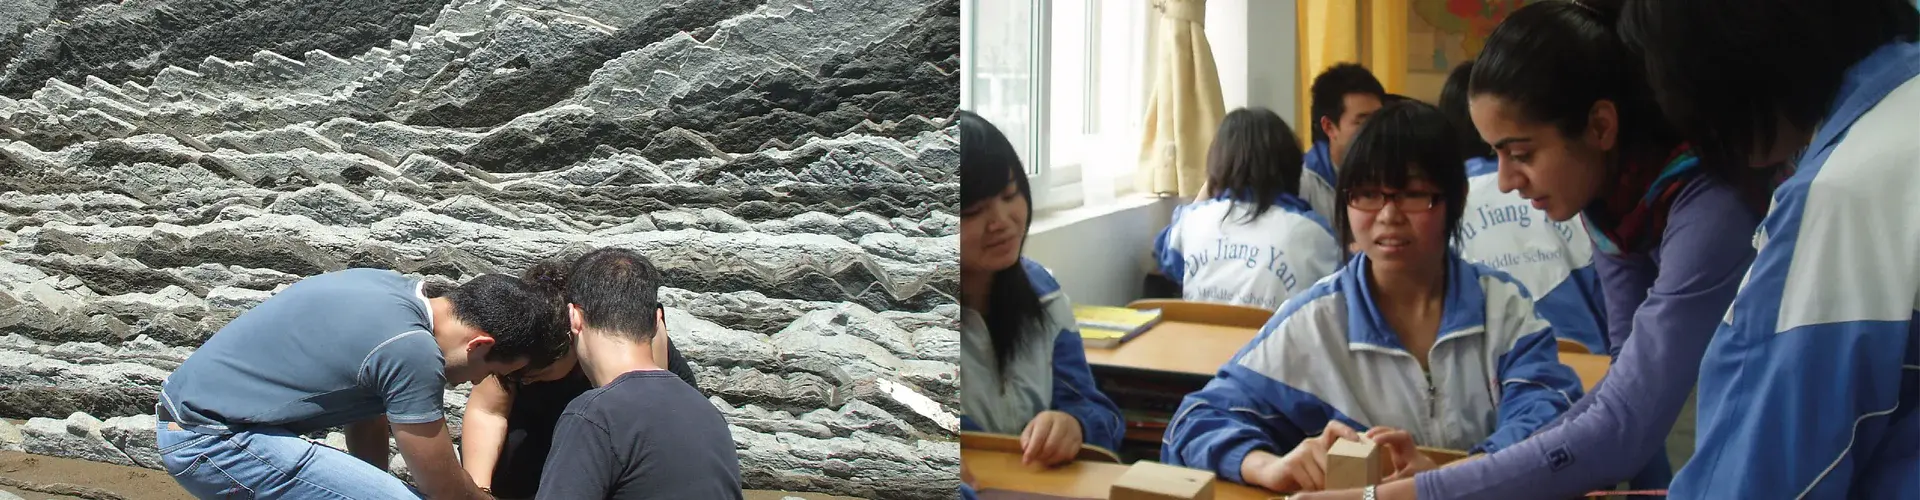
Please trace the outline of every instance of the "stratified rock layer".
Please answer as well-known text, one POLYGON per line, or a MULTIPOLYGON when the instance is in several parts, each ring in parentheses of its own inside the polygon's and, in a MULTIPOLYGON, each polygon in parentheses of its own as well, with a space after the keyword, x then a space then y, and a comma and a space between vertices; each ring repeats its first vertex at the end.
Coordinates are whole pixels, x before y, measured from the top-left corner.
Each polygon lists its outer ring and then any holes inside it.
MULTIPOLYGON (((958 93, 958 1, 884 0, 431 0, 315 2, 244 0, 71 1, 0 0, 0 232, 0 417, 25 420, 23 426, 0 422, 0 448, 157 468, 151 410, 164 377, 231 319, 303 277, 350 267, 383 267, 429 279, 457 281, 485 272, 516 272, 540 260, 615 244, 647 253, 664 270, 669 329, 733 431, 748 488, 812 491, 876 498, 948 498, 957 482, 957 137, 949 121, 958 93)), ((447 391, 449 422, 457 435, 467 387, 447 391)), ((318 432, 313 439, 338 443, 338 433, 318 432)))

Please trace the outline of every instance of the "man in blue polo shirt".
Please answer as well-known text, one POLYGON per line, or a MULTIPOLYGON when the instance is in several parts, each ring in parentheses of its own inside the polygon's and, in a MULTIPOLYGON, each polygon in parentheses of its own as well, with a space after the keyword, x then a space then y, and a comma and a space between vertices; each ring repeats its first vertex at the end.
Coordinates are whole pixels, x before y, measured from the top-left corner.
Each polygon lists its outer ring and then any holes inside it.
POLYGON ((386 270, 352 269, 311 277, 294 284, 228 323, 166 379, 158 406, 157 442, 164 466, 186 490, 201 498, 418 498, 489 498, 459 467, 442 411, 443 388, 493 375, 508 377, 551 362, 566 343, 554 330, 559 320, 549 299, 514 277, 496 274, 481 275, 457 287, 438 287, 386 270), (421 491, 417 492, 387 472, 389 428, 421 491), (348 453, 310 442, 301 434, 346 424, 348 453))

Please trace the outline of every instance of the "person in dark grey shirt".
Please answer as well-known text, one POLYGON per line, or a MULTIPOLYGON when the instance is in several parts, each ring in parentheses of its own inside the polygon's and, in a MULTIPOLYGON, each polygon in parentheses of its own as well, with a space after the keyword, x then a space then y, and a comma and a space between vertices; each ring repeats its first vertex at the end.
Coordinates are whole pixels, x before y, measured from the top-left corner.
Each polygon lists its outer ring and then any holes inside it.
POLYGON ((741 499, 743 495, 736 447, 724 416, 695 389, 664 368, 650 347, 656 335, 665 335, 663 310, 656 299, 660 273, 645 257, 626 249, 602 248, 575 260, 568 284, 569 315, 579 364, 596 387, 573 399, 559 419, 537 493, 538 499, 741 499))
MULTIPOLYGON (((552 443, 553 432, 570 401, 596 387, 578 364, 569 342, 562 356, 546 368, 528 373, 523 379, 516 381, 489 377, 475 384, 469 396, 462 423, 461 446, 462 465, 477 484, 500 500, 529 499, 535 496, 552 443)), ((520 277, 523 282, 553 297, 556 321, 551 330, 561 337, 569 336, 565 285, 574 259, 555 259, 538 263, 524 271, 520 277)), ((665 359, 665 368, 691 387, 699 388, 696 376, 688 362, 667 336, 657 334, 652 343, 656 359, 665 359)))
POLYGON ((387 472, 389 428, 422 490, 436 498, 488 498, 459 468, 443 414, 443 390, 448 384, 472 381, 490 375, 507 377, 551 363, 565 339, 539 326, 559 323, 551 299, 508 275, 481 275, 441 296, 420 281, 387 270, 351 269, 303 279, 234 319, 205 342, 163 382, 157 412, 156 439, 162 464, 187 491, 201 498, 418 498, 420 494, 387 472), (304 439, 301 434, 346 424, 348 454, 304 439))

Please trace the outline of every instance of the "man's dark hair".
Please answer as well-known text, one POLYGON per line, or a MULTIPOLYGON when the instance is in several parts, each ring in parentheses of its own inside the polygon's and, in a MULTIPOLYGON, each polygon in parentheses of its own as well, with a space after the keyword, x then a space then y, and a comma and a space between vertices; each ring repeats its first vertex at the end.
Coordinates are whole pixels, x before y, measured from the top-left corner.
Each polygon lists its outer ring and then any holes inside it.
POLYGON ((1354 190, 1377 187, 1404 189, 1416 178, 1430 182, 1440 190, 1445 207, 1444 234, 1451 239, 1456 233, 1466 205, 1467 181, 1457 135, 1450 120, 1436 108, 1424 102, 1409 99, 1387 105, 1369 119, 1356 136, 1346 153, 1336 187, 1335 228, 1343 253, 1349 252, 1354 239, 1347 209, 1350 197, 1354 190))
POLYGON ((1439 108, 1454 122, 1454 126, 1459 134, 1464 159, 1495 156, 1493 150, 1478 133, 1471 119, 1469 104, 1469 84, 1474 65, 1472 60, 1458 64, 1451 72, 1443 85, 1439 100, 1439 108))
MULTIPOLYGON (((1016 187, 1028 209, 1027 228, 1022 228, 1023 234, 1030 228, 1032 220, 1032 190, 1022 163, 1010 140, 993 124, 977 114, 963 110, 956 113, 960 135, 961 206, 963 219, 967 216, 964 208, 1002 194, 1010 184, 1016 187)), ((1022 264, 1017 263, 994 273, 989 292, 988 314, 985 319, 994 353, 996 370, 1003 376, 1013 359, 1021 355, 1016 347, 1021 338, 1041 325, 1043 311, 1040 300, 1022 264)))
POLYGON ((1752 151, 1774 149, 1779 119, 1801 130, 1812 131, 1837 96, 1846 70, 1881 46, 1896 40, 1912 41, 1920 36, 1920 12, 1910 0, 1634 0, 1622 14, 1620 32, 1627 45, 1642 55, 1649 82, 1666 116, 1690 138, 1708 162, 1745 166, 1752 151))
POLYGON ((1253 107, 1236 109, 1225 116, 1208 151, 1207 160, 1208 196, 1227 195, 1237 202, 1250 205, 1251 210, 1246 211, 1245 220, 1251 223, 1273 206, 1278 194, 1298 195, 1304 155, 1293 131, 1281 117, 1266 108, 1253 107))
POLYGON ((486 356, 485 361, 496 362, 527 358, 530 363, 538 362, 550 348, 551 338, 542 330, 553 321, 553 310, 548 306, 547 299, 517 278, 503 274, 489 273, 470 279, 446 295, 453 306, 454 314, 459 320, 480 330, 494 339, 495 343, 486 356))
POLYGON ((523 272, 520 279, 525 285, 538 293, 551 313, 548 321, 537 328, 538 333, 550 337, 541 345, 544 349, 534 353, 523 373, 544 368, 566 354, 572 347, 569 318, 567 312, 567 291, 570 263, 557 260, 546 260, 535 264, 523 272))
POLYGON ((1319 124, 1322 117, 1328 117, 1337 124, 1345 112, 1344 99, 1346 95, 1358 93, 1373 95, 1381 99, 1384 106, 1387 94, 1384 87, 1370 71, 1361 65, 1350 63, 1341 63, 1333 66, 1315 77, 1310 88, 1310 118, 1312 122, 1310 126, 1313 141, 1317 142, 1329 140, 1319 124))
POLYGON ((616 334, 636 343, 648 343, 653 339, 657 326, 656 315, 661 309, 657 293, 662 278, 659 270, 644 256, 632 250, 613 247, 595 249, 582 256, 572 264, 566 286, 568 301, 581 308, 585 323, 591 328, 616 334))

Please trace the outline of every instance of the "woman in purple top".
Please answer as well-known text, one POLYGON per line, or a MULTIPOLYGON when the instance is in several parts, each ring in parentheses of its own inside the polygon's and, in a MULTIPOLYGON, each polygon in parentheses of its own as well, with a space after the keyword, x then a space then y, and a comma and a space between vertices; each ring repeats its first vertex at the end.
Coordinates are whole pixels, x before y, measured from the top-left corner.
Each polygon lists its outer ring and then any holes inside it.
POLYGON ((1614 362, 1605 380, 1561 417, 1526 440, 1492 454, 1473 457, 1440 469, 1411 451, 1415 442, 1382 440, 1396 458, 1390 481, 1365 494, 1358 490, 1298 496, 1303 499, 1350 498, 1410 499, 1497 498, 1569 498, 1597 489, 1609 489, 1651 467, 1656 488, 1671 476, 1662 454, 1664 441, 1696 382, 1701 356, 1754 254, 1750 240, 1764 206, 1765 179, 1741 165, 1704 164, 1663 120, 1636 68, 1641 66, 1613 32, 1619 1, 1536 2, 1514 12, 1489 36, 1472 72, 1469 93, 1471 122, 1498 153, 1500 189, 1518 192, 1555 220, 1583 217, 1596 247, 1595 266, 1601 276, 1614 362))

